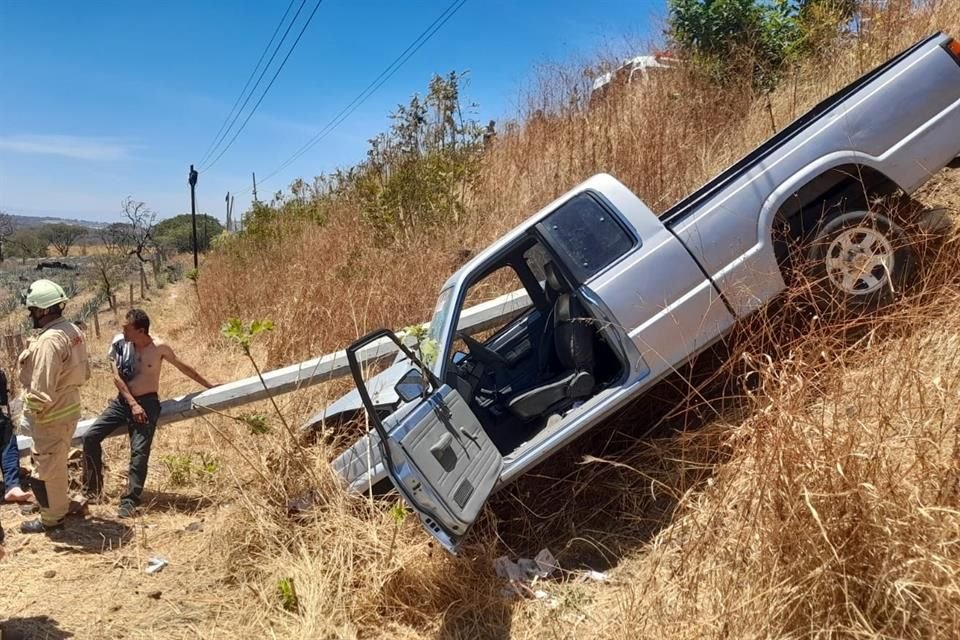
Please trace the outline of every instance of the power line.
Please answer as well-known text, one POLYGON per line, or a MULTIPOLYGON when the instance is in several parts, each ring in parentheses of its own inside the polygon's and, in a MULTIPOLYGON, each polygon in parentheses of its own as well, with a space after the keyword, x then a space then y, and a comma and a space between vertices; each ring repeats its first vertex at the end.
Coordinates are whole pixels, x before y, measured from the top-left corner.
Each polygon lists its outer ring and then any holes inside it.
MULTIPOLYGON (((229 130, 227 123, 233 115, 237 107, 244 96, 252 80, 279 32, 296 0, 290 0, 286 10, 280 20, 271 37, 259 58, 255 66, 229 112, 220 126, 220 128, 201 158, 198 164, 202 165, 209 157, 211 153, 222 138, 221 134, 226 135, 225 127, 229 130)), ((251 95, 256 89, 259 84, 259 79, 251 90, 251 95)), ((236 121, 235 117, 230 126, 236 121)))
POLYGON ((201 173, 210 169, 225 153, 232 145, 256 111, 264 99, 277 78, 305 32, 323 1, 324 0, 317 0, 313 9, 290 48, 258 100, 239 127, 230 140, 217 156, 202 169, 201 173))
MULTIPOLYGON (((258 182, 262 183, 276 175, 298 159, 328 135, 354 112, 386 82, 451 18, 468 0, 455 0, 399 55, 363 90, 327 124, 305 144, 277 168, 258 182)), ((238 193, 242 194, 250 192, 249 188, 238 193)))
POLYGON ((277 45, 266 64, 263 68, 254 86, 246 97, 230 123, 219 138, 215 143, 209 154, 206 154, 207 158, 217 149, 243 111, 250 99, 252 97, 278 52, 306 3, 306 0, 302 0, 294 16, 277 45))
POLYGON ((356 97, 343 109, 319 132, 276 169, 261 179, 261 183, 273 177, 298 159, 322 140, 344 121, 383 85, 387 81, 465 4, 467 0, 455 0, 389 65, 356 97))

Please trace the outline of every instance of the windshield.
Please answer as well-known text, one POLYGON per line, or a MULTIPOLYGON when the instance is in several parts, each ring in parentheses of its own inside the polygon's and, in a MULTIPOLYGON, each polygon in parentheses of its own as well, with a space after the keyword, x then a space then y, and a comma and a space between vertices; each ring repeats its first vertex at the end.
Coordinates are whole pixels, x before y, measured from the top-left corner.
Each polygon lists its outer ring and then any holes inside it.
POLYGON ((436 374, 440 375, 443 361, 441 351, 444 344, 443 339, 443 331, 452 311, 455 298, 453 287, 449 287, 441 291, 436 304, 426 337, 421 346, 421 351, 426 363, 436 374))
MULTIPOLYGON (((417 359, 427 365, 430 371, 439 376, 443 362, 441 355, 442 337, 444 326, 450 318, 455 297, 453 287, 442 290, 438 299, 429 327, 422 325, 416 325, 405 330, 407 334, 404 343, 417 359)), ((405 371, 413 367, 420 369, 419 365, 411 361, 401 348, 388 367, 384 368, 382 362, 368 356, 369 361, 358 361, 357 366, 351 365, 351 371, 358 386, 362 385, 371 402, 363 401, 367 411, 375 411, 375 407, 384 403, 393 402, 396 397, 394 390, 398 377, 405 371)), ((356 342, 349 347, 363 360, 364 348, 369 348, 374 339, 368 336, 363 340, 356 342)), ((397 343, 397 336, 388 331, 381 331, 377 339, 384 340, 388 338, 397 343)))

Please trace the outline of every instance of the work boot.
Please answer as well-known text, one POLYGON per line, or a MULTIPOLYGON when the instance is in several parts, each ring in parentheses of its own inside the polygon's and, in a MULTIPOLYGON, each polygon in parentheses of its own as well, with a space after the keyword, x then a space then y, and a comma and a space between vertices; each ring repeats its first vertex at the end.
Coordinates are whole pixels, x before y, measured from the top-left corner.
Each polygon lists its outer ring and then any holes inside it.
POLYGON ((117 513, 118 517, 123 519, 130 518, 134 517, 136 509, 136 505, 129 503, 121 503, 117 513))
POLYGON ((55 525, 46 525, 39 519, 23 522, 20 526, 21 533, 30 534, 43 533, 49 535, 55 535, 61 533, 64 529, 63 521, 55 525))

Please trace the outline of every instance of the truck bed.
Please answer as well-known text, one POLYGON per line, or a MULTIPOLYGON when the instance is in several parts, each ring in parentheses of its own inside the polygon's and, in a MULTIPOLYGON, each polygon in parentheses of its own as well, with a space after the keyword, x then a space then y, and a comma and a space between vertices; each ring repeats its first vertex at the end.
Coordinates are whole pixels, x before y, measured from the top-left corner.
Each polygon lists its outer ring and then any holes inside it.
POLYGON ((698 189, 660 214, 661 221, 668 227, 673 227, 680 223, 689 215, 755 165, 771 155, 858 91, 917 51, 936 41, 947 37, 944 33, 939 32, 919 42, 825 99, 782 130, 698 189))

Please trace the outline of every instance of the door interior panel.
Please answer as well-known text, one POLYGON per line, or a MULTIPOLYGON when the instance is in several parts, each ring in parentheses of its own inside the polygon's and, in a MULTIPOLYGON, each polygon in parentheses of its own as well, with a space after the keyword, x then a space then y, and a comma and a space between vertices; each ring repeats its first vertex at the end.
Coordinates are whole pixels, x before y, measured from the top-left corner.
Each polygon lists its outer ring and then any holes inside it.
POLYGON ((447 511, 463 525, 469 525, 475 520, 500 475, 502 460, 500 453, 459 393, 445 384, 424 402, 407 421, 410 425, 400 438, 399 443, 426 483, 430 486, 447 511))

